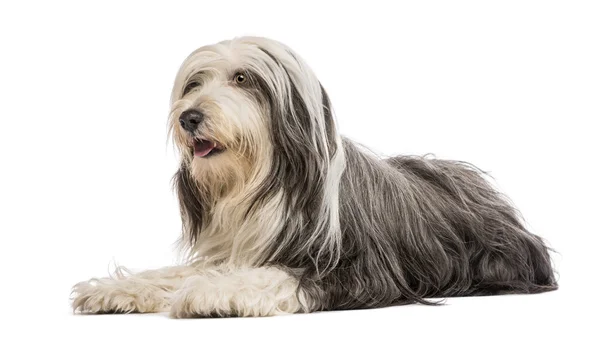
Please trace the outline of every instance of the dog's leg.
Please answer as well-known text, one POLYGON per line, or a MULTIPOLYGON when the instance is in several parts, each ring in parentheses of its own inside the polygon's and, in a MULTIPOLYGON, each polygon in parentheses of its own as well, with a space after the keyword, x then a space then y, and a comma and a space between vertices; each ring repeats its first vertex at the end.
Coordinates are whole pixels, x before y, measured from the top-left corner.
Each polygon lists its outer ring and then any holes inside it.
POLYGON ((298 289, 298 280, 285 271, 276 267, 260 267, 258 268, 243 268, 235 269, 221 268, 204 270, 200 275, 189 277, 182 286, 174 295, 171 310, 171 316, 177 318, 227 316, 267 316, 308 311, 307 303, 303 292, 298 289))
POLYGON ((172 295, 182 284, 186 278, 198 273, 198 269, 187 266, 175 266, 154 270, 150 270, 134 274, 128 272, 125 268, 119 267, 112 276, 104 278, 96 278, 76 284, 73 288, 73 310, 83 313, 122 313, 137 312, 142 313, 168 311, 172 295))

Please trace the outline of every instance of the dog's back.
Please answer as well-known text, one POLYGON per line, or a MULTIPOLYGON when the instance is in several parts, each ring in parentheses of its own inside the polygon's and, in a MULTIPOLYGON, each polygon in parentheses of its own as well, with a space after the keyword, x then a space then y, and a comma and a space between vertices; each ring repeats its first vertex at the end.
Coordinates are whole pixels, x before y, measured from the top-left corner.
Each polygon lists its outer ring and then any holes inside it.
MULTIPOLYGON (((415 157, 400 157, 388 158, 386 162, 406 175, 412 175, 415 181, 428 185, 439 195, 441 215, 444 221, 440 220, 439 226, 450 226, 456 236, 461 240, 467 253, 470 273, 471 287, 466 294, 529 293, 548 291, 557 288, 547 247, 541 238, 525 230, 519 213, 506 197, 492 187, 483 177, 485 173, 468 163, 415 157)), ((431 232, 435 235, 435 223, 431 232)))
POLYGON ((347 308, 384 306, 394 303, 421 301, 426 297, 442 297, 498 294, 503 293, 535 293, 557 289, 547 248, 542 239, 526 230, 518 212, 503 195, 498 192, 484 179, 481 171, 466 163, 407 156, 394 157, 382 161, 348 141, 344 141, 347 165, 340 187, 340 216, 343 238, 343 252, 339 268, 323 284, 331 284, 333 290, 341 280, 348 293, 335 293, 328 304, 334 308, 347 308), (368 294, 353 293, 353 286, 358 290, 369 290, 368 294))

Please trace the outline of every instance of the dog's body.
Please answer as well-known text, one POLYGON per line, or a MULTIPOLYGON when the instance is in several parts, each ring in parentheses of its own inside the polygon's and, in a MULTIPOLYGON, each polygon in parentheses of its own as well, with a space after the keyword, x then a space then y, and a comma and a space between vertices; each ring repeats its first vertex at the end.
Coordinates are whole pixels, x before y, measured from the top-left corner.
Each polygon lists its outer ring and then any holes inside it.
POLYGON ((84 312, 149 312, 170 310, 174 317, 219 316, 255 316, 337 309, 371 308, 410 302, 428 303, 426 297, 438 297, 543 292, 557 288, 545 242, 525 229, 516 209, 482 177, 482 173, 469 164, 416 157, 396 157, 383 160, 338 135, 328 96, 308 66, 290 48, 271 40, 260 38, 240 38, 196 50, 181 67, 172 93, 171 130, 183 160, 175 179, 184 224, 182 242, 189 256, 186 265, 126 275, 119 269, 113 277, 79 283, 75 288, 74 309, 84 312))

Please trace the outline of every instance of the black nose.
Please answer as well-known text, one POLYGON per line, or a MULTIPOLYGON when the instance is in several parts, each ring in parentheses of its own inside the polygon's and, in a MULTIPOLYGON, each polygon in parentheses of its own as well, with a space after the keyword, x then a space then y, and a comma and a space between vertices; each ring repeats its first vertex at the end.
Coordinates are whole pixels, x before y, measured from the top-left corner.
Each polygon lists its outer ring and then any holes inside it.
POLYGON ((202 121, 204 117, 203 113, 199 111, 195 110, 187 110, 182 113, 179 119, 181 126, 187 131, 191 132, 195 132, 198 126, 202 121))

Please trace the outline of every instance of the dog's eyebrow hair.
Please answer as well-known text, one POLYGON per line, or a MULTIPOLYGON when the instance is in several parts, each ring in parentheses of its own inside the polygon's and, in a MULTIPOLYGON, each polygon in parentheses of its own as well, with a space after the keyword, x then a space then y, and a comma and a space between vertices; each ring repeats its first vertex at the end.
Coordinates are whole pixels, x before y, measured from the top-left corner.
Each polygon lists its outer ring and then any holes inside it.
POLYGON ((189 76, 187 78, 185 82, 186 84, 193 78, 199 76, 205 75, 206 73, 206 71, 205 70, 201 70, 194 73, 193 73, 189 76))
POLYGON ((273 55, 268 51, 265 49, 261 47, 258 47, 259 49, 260 50, 270 57, 271 59, 279 65, 281 65, 281 62, 273 55))
POLYGON ((182 86, 182 92, 181 97, 183 97, 187 94, 186 89, 189 84, 193 82, 198 82, 201 87, 203 81, 199 81, 198 78, 201 77, 206 74, 206 70, 201 70, 194 73, 193 73, 187 77, 182 86))

